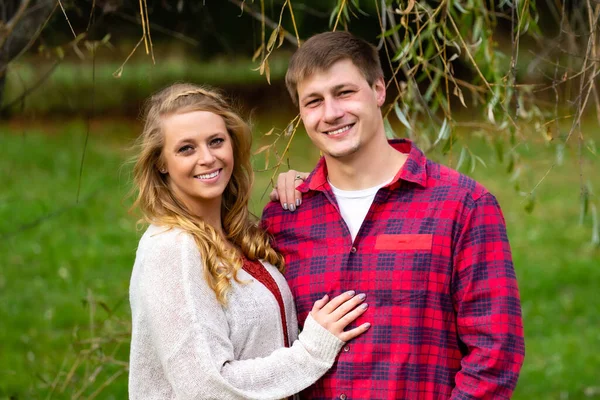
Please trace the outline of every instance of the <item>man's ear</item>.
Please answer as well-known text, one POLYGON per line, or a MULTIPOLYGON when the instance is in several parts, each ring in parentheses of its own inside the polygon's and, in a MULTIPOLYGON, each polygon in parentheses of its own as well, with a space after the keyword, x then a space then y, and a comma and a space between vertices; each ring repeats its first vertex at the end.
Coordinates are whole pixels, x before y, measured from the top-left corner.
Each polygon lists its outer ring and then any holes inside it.
POLYGON ((374 82, 373 87, 374 90, 376 95, 377 103, 378 107, 384 106, 383 105, 385 101, 386 93, 385 83, 383 77, 380 77, 374 82))

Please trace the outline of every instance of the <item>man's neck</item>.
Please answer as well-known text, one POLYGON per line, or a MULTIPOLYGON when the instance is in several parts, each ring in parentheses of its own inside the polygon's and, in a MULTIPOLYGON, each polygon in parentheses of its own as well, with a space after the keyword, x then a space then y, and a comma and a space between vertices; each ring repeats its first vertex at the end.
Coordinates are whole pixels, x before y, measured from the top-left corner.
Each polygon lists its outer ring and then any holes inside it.
POLYGON ((350 156, 339 159, 325 156, 329 180, 336 187, 343 190, 361 190, 376 186, 394 177, 406 161, 407 155, 398 151, 391 146, 384 137, 383 139, 370 144, 368 148, 361 149, 356 153, 350 156))

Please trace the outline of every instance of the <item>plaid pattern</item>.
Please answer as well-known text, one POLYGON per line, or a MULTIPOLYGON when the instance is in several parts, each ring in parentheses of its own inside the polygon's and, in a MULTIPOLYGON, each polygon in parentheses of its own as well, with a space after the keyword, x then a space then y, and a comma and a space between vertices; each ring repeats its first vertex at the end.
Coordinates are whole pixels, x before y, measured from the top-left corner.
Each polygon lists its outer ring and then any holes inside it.
POLYGON ((408 154, 408 160, 389 185, 379 190, 354 243, 338 209, 335 198, 327 181, 326 166, 323 159, 299 189, 303 194, 303 202, 296 212, 283 211, 278 203, 268 203, 263 214, 263 226, 274 236, 274 246, 286 256, 288 281, 296 301, 299 321, 304 321, 314 302, 326 293, 333 296, 350 289, 366 293, 369 310, 355 323, 372 322, 371 329, 345 346, 331 370, 317 383, 301 394, 306 399, 508 399, 514 389, 524 357, 524 345, 520 301, 503 216, 495 198, 474 180, 426 159, 422 153, 407 140, 395 140, 390 142, 397 150, 408 154))

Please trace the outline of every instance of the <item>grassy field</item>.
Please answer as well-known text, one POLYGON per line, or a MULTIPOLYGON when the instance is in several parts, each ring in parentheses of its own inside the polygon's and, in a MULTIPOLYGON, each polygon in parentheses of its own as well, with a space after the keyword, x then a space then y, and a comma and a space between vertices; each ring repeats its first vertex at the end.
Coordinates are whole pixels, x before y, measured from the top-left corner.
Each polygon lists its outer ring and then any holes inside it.
MULTIPOLYGON (((139 128, 136 123, 124 121, 100 121, 92 124, 80 183, 80 165, 87 127, 84 120, 23 125, 3 123, 0 127, 2 150, 0 165, 3 186, 0 192, 0 255, 0 399, 126 398, 129 306, 127 296, 129 276, 139 235, 134 218, 126 212, 131 200, 123 200, 130 186, 129 167, 123 165, 128 147, 139 128)), ((505 213, 521 290, 525 323, 527 353, 515 399, 583 399, 600 397, 600 297, 596 294, 600 283, 600 250, 590 245, 592 226, 590 217, 579 225, 579 183, 578 162, 573 150, 567 149, 563 165, 555 167, 536 191, 537 204, 531 214, 525 214, 523 198, 517 194, 502 167, 488 157, 488 168, 479 167, 473 175, 497 195, 505 213)), ((530 190, 544 175, 554 160, 553 149, 540 144, 522 148, 522 155, 530 161, 523 190, 530 190)), ((301 132, 294 144, 290 163, 297 169, 309 170, 319 156, 301 132)), ((252 203, 253 210, 259 213, 267 198, 262 196, 269 181, 269 173, 259 173, 252 203)), ((600 178, 592 163, 583 164, 585 174, 596 190, 600 190, 600 178)), ((256 132, 267 132, 273 125, 258 118, 256 132)), ((469 143, 476 151, 485 151, 480 140, 470 138, 469 143)), ((255 159, 257 169, 265 167, 262 154, 255 159)), ((256 147, 266 143, 265 138, 255 141, 256 147)))

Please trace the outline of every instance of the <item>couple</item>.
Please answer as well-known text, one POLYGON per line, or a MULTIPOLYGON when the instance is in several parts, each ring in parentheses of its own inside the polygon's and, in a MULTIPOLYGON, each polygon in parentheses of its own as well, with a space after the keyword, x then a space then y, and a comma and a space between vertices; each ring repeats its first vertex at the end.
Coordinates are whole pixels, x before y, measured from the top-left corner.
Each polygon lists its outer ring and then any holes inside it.
POLYGON ((189 84, 172 85, 149 99, 134 177, 139 193, 136 203, 150 225, 140 241, 131 280, 130 295, 133 321, 129 386, 131 399, 278 399, 295 395, 312 399, 510 399, 525 355, 519 296, 502 214, 495 198, 478 183, 450 169, 430 161, 408 140, 386 140, 380 108, 385 100, 385 82, 376 50, 364 41, 344 32, 328 32, 311 37, 293 55, 286 76, 287 88, 300 111, 306 132, 324 155, 308 178, 292 172, 280 176, 279 203, 269 203, 264 210, 261 227, 251 220, 247 209, 253 177, 250 161, 250 129, 217 92, 189 84))

